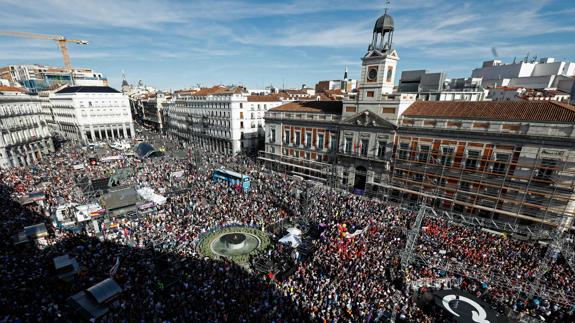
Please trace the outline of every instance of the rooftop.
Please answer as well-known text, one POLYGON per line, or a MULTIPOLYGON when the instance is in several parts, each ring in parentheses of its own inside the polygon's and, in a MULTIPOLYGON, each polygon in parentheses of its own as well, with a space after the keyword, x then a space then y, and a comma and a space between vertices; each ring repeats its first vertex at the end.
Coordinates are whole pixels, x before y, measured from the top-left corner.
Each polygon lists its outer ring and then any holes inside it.
POLYGON ((57 94, 78 93, 121 93, 121 92, 107 86, 70 86, 56 92, 57 94))
POLYGON ((25 93, 26 91, 26 89, 17 87, 9 86, 0 86, 0 92, 20 92, 25 93))
POLYGON ((293 112, 314 113, 318 113, 333 114, 342 115, 342 101, 295 101, 271 109, 268 111, 275 112, 293 112))
POLYGON ((226 86, 218 85, 210 88, 203 88, 193 93, 192 94, 192 95, 197 96, 218 95, 216 94, 240 94, 244 92, 245 92, 245 88, 244 88, 240 86, 232 86, 230 87, 226 86))
POLYGON ((460 101, 443 101, 439 102, 421 101, 416 101, 402 114, 406 117, 454 118, 459 119, 486 120, 515 121, 554 122, 575 122, 575 106, 564 103, 549 101, 480 101, 476 102, 460 101))
POLYGON ((247 96, 248 103, 249 102, 273 102, 282 101, 283 98, 284 100, 284 96, 275 94, 270 94, 272 95, 253 95, 247 96))

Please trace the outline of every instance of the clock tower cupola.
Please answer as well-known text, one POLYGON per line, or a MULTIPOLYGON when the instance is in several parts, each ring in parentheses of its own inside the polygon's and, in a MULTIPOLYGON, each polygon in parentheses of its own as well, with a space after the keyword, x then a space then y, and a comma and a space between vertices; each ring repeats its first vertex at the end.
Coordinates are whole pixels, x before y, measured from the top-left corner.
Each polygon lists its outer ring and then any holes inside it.
POLYGON ((397 62, 400 58, 393 47, 394 19, 388 14, 386 9, 384 15, 378 18, 375 24, 373 31, 372 39, 367 52, 362 59, 362 65, 360 85, 360 100, 380 100, 382 95, 391 94, 394 86, 397 62))

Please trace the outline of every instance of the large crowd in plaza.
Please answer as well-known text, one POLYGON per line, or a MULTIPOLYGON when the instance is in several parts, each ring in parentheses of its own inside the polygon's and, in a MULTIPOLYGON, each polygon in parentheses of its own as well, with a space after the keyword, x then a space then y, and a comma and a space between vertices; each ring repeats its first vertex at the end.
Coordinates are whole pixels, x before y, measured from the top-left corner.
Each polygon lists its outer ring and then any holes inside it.
POLYGON ((200 236, 213 228, 234 224, 253 226, 263 229, 287 217, 301 217, 302 209, 293 189, 303 190, 306 183, 287 175, 272 172, 250 158, 217 154, 198 147, 188 148, 189 159, 179 160, 170 155, 142 160, 133 158, 89 165, 82 169, 74 169, 74 165, 85 162, 91 153, 68 142, 59 150, 33 167, 24 167, 1 171, 0 198, 3 206, 0 215, 1 252, 0 321, 69 321, 73 314, 65 302, 69 296, 111 276, 119 283, 123 291, 102 321, 198 321, 207 322, 244 321, 325 321, 375 322, 380 321, 432 322, 437 317, 416 306, 416 297, 426 288, 421 285, 440 284, 439 288, 461 288, 481 298, 505 315, 509 312, 520 313, 554 322, 575 321, 573 300, 575 281, 574 271, 559 258, 542 278, 541 284, 555 293, 551 300, 541 296, 530 297, 506 284, 522 286, 525 292, 533 281, 539 261, 545 253, 545 246, 434 218, 425 218, 416 247, 416 260, 406 268, 401 266, 401 254, 417 212, 388 204, 383 201, 318 187, 312 190, 312 201, 305 210, 305 215, 322 227, 321 237, 313 241, 317 251, 309 258, 295 263, 295 272, 281 280, 252 272, 231 262, 208 260, 198 254, 195 245, 200 236), (135 174, 122 184, 149 187, 168 196, 167 202, 138 217, 112 219, 116 226, 102 229, 102 235, 97 237, 90 226, 76 233, 53 227, 50 213, 59 202, 85 202, 87 198, 77 186, 79 178, 87 175, 97 178, 111 174, 115 168, 135 168, 135 174), (15 249, 11 238, 25 226, 45 222, 49 232, 44 248, 15 249), (221 165, 250 176, 252 187, 246 192, 210 180, 211 170, 221 165), (81 267, 72 283, 64 283, 54 277, 52 258, 69 253, 81 267), (45 203, 22 206, 15 201, 26 192, 43 191, 47 197, 45 203), (175 181, 169 174, 183 170, 185 175, 175 181), (201 162, 191 155, 200 150, 201 162), (562 303, 558 294, 566 295, 562 303), (110 272, 117 262, 117 270, 110 272))

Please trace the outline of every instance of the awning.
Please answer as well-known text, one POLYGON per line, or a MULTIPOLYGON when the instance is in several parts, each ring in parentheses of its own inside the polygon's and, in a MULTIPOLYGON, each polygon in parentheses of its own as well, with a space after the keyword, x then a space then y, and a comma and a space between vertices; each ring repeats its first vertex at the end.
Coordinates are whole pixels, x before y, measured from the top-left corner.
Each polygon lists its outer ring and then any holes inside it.
POLYGON ((102 198, 105 209, 112 211, 129 207, 134 206, 139 202, 138 194, 134 188, 127 188, 119 190, 110 192, 102 198))
POLYGON ((83 317, 88 320, 94 319, 94 320, 99 318, 106 314, 109 310, 105 304, 100 304, 95 301, 91 296, 84 291, 79 292, 70 297, 67 301, 70 306, 79 314, 83 317))
POLYGON ((95 300, 100 304, 112 299, 121 293, 122 289, 115 280, 111 278, 108 278, 87 289, 86 292, 94 297, 95 300))
POLYGON ((43 223, 25 227, 24 229, 24 233, 25 233, 27 237, 35 239, 44 237, 48 235, 47 229, 45 224, 43 223))

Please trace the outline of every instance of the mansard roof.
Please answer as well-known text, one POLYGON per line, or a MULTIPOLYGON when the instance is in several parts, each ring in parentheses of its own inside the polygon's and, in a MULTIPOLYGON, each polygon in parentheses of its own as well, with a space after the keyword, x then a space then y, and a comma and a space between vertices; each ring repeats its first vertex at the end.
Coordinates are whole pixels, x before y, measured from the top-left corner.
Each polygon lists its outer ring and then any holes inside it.
POLYGON ((476 102, 464 101, 416 101, 403 114, 404 117, 414 117, 456 119, 489 120, 502 121, 522 121, 545 122, 557 122, 562 123, 575 122, 575 106, 565 103, 549 101, 481 101, 476 102))
POLYGON ((66 87, 56 92, 57 94, 78 93, 121 93, 121 92, 108 86, 69 86, 71 87, 66 87))
POLYGON ((275 112, 292 112, 315 113, 334 114, 338 115, 342 114, 342 101, 295 101, 279 106, 273 108, 268 111, 275 112))

